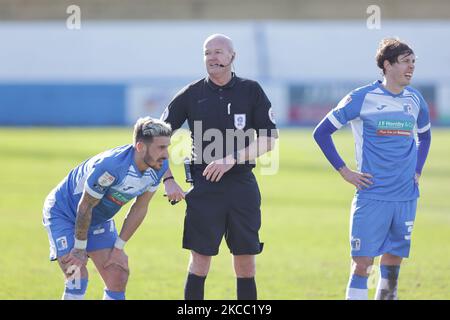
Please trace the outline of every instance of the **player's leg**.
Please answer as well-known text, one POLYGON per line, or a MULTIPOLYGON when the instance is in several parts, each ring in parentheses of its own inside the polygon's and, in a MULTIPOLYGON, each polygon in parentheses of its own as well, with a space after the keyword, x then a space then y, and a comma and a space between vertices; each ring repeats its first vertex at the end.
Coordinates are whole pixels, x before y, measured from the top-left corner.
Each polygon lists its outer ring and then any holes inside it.
POLYGON ((375 300, 397 300, 397 285, 401 262, 402 262, 402 257, 397 256, 386 253, 382 255, 380 262, 380 277, 377 288, 376 293, 375 300))
POLYGON ((62 297, 63 300, 82 300, 84 298, 88 283, 88 272, 85 267, 78 269, 74 267, 69 269, 69 266, 65 262, 65 261, 74 245, 74 232, 75 226, 73 222, 64 217, 64 213, 55 206, 55 201, 50 195, 46 200, 43 211, 43 224, 47 231, 50 247, 50 260, 59 262, 60 267, 63 272, 65 280, 64 291, 62 297))
POLYGON ((350 237, 352 264, 349 280, 346 292, 346 299, 351 300, 364 300, 368 299, 368 290, 367 283, 370 270, 373 264, 374 257, 380 255, 380 251, 385 243, 389 233, 389 229, 393 218, 394 211, 389 207, 389 203, 382 201, 367 199, 354 198, 352 204, 350 223, 351 223, 350 232, 350 237))
POLYGON ((67 254, 61 257, 58 257, 58 262, 60 267, 64 274, 65 278, 65 285, 64 292, 61 299, 64 300, 83 300, 87 289, 88 281, 88 271, 86 267, 79 268, 74 266, 70 266, 65 262, 69 255, 67 254))
POLYGON ((191 254, 188 269, 188 275, 186 280, 185 289, 185 300, 204 300, 204 287, 206 278, 209 271, 210 266, 212 258, 213 257, 200 254, 192 250, 191 249, 191 254))
POLYGON ((346 295, 346 300, 368 300, 368 288, 367 284, 370 271, 372 267, 374 259, 373 257, 353 256, 349 281, 347 286, 346 295))
POLYGON ((392 225, 389 234, 389 241, 384 250, 385 253, 382 257, 380 263, 380 277, 375 298, 381 300, 394 300, 398 299, 397 295, 398 281, 401 263, 403 258, 407 258, 409 256, 411 241, 411 235, 415 219, 417 203, 416 199, 411 201, 403 201, 394 203, 396 208, 392 225))
POLYGON ((94 263, 102 278, 104 282, 105 286, 103 300, 125 300, 125 296, 126 286, 128 281, 129 275, 129 268, 124 269, 116 265, 111 265, 105 268, 104 266, 108 260, 112 249, 109 248, 100 250, 89 252, 90 257, 94 263))
POLYGON ((225 205, 221 193, 216 190, 221 187, 212 182, 208 182, 199 174, 194 175, 194 188, 186 197, 187 208, 184 222, 183 243, 183 248, 191 250, 191 253, 187 278, 185 283, 184 296, 186 300, 204 300, 204 288, 205 282, 210 266, 212 256, 217 255, 219 249, 220 243, 225 231, 226 216, 225 205))
POLYGON ((233 263, 236 276, 237 300, 257 300, 257 289, 255 277, 256 271, 256 260, 255 255, 261 253, 263 246, 259 238, 259 230, 261 226, 261 213, 260 209, 261 201, 261 197, 255 177, 252 173, 247 173, 234 178, 234 181, 229 181, 231 190, 230 197, 231 206, 229 212, 225 237, 228 246, 233 256, 233 263))
POLYGON ((111 265, 105 268, 105 264, 109 259, 112 249, 117 238, 117 233, 114 222, 115 221, 111 220, 99 225, 91 227, 88 234, 88 243, 87 250, 90 258, 92 259, 104 282, 105 286, 103 300, 124 300, 126 287, 129 275, 128 261, 125 269, 122 268, 116 265, 111 265))

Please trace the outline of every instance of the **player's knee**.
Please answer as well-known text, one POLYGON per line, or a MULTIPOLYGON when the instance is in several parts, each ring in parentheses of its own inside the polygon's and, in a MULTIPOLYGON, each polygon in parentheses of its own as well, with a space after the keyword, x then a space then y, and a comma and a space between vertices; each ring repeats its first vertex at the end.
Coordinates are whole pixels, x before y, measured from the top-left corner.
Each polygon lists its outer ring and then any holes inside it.
POLYGON ((371 269, 373 266, 373 259, 369 258, 361 258, 363 257, 356 259, 353 260, 353 273, 362 276, 368 276, 370 273, 371 269))
POLYGON ((111 266, 109 271, 108 272, 107 282, 106 285, 109 290, 114 291, 125 291, 129 276, 129 271, 125 271, 125 270, 117 266, 111 266))
POLYGON ((388 265, 400 265, 402 261, 403 258, 398 256, 393 255, 386 253, 381 258, 381 264, 388 265))

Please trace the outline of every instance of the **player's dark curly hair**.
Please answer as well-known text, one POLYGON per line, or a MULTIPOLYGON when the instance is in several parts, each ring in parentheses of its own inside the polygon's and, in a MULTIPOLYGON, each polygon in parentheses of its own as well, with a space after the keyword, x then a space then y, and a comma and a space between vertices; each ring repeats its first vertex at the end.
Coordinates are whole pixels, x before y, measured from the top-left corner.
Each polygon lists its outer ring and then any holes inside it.
POLYGON ((377 66, 383 71, 383 74, 385 74, 384 61, 388 60, 390 64, 398 62, 398 56, 406 54, 414 54, 413 50, 404 42, 397 38, 385 38, 380 41, 379 46, 377 50, 376 57, 377 66))

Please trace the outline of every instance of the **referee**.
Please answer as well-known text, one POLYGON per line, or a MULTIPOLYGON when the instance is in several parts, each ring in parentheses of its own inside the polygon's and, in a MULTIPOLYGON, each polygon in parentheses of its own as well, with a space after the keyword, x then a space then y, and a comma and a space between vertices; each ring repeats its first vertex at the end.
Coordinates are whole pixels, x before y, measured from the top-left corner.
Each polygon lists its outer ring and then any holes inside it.
POLYGON ((255 277, 256 268, 255 255, 262 251, 263 245, 260 241, 258 233, 261 223, 261 198, 257 182, 252 172, 256 158, 272 149, 278 136, 270 102, 258 82, 237 77, 232 70, 232 64, 236 56, 231 39, 225 35, 213 34, 206 39, 203 47, 205 64, 208 76, 185 87, 175 96, 161 117, 177 131, 187 119, 193 142, 191 167, 194 186, 193 190, 185 196, 168 169, 164 181, 169 200, 180 200, 185 197, 187 207, 184 225, 183 248, 191 250, 191 255, 185 287, 185 300, 200 300, 204 298, 204 283, 209 270, 212 256, 217 255, 221 241, 224 236, 233 258, 234 269, 237 279, 237 299, 256 300, 257 296, 255 277))

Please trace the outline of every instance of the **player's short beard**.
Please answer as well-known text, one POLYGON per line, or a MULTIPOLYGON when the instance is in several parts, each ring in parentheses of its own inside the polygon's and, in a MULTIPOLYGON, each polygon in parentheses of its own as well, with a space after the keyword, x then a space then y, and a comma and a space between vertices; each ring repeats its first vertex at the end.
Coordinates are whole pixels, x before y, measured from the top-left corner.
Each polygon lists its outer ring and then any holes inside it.
POLYGON ((156 169, 158 169, 154 167, 158 164, 157 163, 155 160, 154 162, 154 160, 149 154, 145 154, 143 160, 146 165, 151 168, 156 169))
POLYGON ((162 158, 155 160, 148 154, 146 154, 143 159, 144 163, 148 166, 153 169, 158 170, 162 167, 161 166, 158 161, 161 160, 165 160, 165 158, 162 158))

